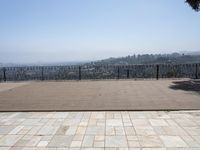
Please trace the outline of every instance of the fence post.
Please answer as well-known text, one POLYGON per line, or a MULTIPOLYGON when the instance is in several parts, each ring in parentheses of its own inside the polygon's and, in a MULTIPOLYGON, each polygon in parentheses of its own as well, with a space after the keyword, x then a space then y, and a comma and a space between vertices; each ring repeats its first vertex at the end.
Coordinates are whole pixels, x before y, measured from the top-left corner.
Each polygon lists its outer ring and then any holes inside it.
POLYGON ((158 81, 159 77, 159 65, 157 63, 156 68, 156 78, 158 81))
POLYGON ((42 72, 42 80, 44 80, 44 68, 43 67, 41 68, 42 70, 41 74, 42 72))
POLYGON ((4 66, 3 71, 3 79, 5 83, 7 79, 6 76, 6 68, 4 66))
POLYGON ((130 75, 129 71, 129 67, 127 70, 127 79, 129 79, 129 73, 130 75))
POLYGON ((119 79, 119 67, 118 65, 117 75, 117 79, 119 79))
POLYGON ((198 78, 198 64, 196 64, 195 67, 195 76, 197 80, 198 78))
POLYGON ((79 80, 81 80, 81 66, 79 66, 79 80))

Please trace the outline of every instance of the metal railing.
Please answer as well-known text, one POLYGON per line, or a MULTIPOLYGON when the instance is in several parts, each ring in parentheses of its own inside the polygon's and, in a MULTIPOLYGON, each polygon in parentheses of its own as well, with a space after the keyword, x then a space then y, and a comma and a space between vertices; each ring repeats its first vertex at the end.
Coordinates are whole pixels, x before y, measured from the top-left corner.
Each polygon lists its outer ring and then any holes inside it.
POLYGON ((200 73, 199 68, 200 68, 200 64, 179 64, 175 65, 163 64, 157 64, 153 65, 93 65, 71 66, 38 66, 16 67, 6 67, 0 68, 0 81, 15 81, 38 80, 75 80, 110 79, 128 79, 147 78, 151 79, 153 78, 157 79, 162 78, 193 78, 197 79, 200 77, 200 73))

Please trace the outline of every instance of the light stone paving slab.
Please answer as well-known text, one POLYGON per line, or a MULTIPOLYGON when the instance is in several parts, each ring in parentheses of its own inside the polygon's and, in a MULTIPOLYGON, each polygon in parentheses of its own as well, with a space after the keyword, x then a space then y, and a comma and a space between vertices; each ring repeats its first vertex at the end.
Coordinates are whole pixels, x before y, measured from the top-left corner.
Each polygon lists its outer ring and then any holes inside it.
POLYGON ((104 127, 98 126, 88 126, 87 130, 86 131, 86 135, 100 135, 104 134, 104 129, 105 131, 104 127))
POLYGON ((154 148, 158 147, 156 148, 163 147, 164 147, 162 142, 158 136, 139 136, 138 139, 139 137, 139 141, 141 145, 141 146, 145 148, 145 147, 149 147, 153 148, 154 146, 154 148))
POLYGON ((42 147, 44 147, 48 145, 48 141, 40 141, 37 146, 42 147))
POLYGON ((67 136, 59 135, 55 135, 52 139, 50 143, 49 142, 48 146, 53 147, 69 147, 71 144, 73 137, 74 136, 67 136))
POLYGON ((0 139, 0 145, 3 146, 12 146, 23 136, 19 135, 6 135, 0 139))
POLYGON ((168 126, 167 122, 165 120, 161 119, 149 119, 152 126, 168 126))
POLYGON ((8 133, 11 134, 16 134, 21 130, 22 130, 24 126, 18 126, 10 132, 8 133))
POLYGON ((109 126, 122 126, 122 124, 123 124, 121 119, 110 119, 106 120, 106 125, 109 126))
POLYGON ((138 127, 139 126, 135 127, 135 130, 137 135, 147 135, 145 136, 150 135, 156 135, 155 131, 152 126, 144 126, 138 127))
POLYGON ((53 126, 43 126, 37 133, 37 135, 54 135, 59 127, 53 126))
POLYGON ((82 147, 93 147, 94 140, 94 136, 90 136, 86 135, 85 136, 83 140, 82 147))
POLYGON ((25 145, 28 146, 32 147, 37 145, 40 141, 42 137, 40 136, 35 136, 31 137, 31 138, 27 144, 25 145))
POLYGON ((0 126, 0 135, 7 134, 14 128, 16 127, 14 126, 0 126))
POLYGON ((0 150, 76 150, 200 150, 200 110, 194 111, 112 111, 94 112, 90 111, 86 112, 4 112, 0 113, 0 150))
POLYGON ((128 147, 128 145, 127 141, 126 136, 106 136, 105 139, 106 139, 105 142, 105 147, 128 147))
POLYGON ((161 139, 166 147, 188 147, 188 145, 178 136, 160 136, 161 139))

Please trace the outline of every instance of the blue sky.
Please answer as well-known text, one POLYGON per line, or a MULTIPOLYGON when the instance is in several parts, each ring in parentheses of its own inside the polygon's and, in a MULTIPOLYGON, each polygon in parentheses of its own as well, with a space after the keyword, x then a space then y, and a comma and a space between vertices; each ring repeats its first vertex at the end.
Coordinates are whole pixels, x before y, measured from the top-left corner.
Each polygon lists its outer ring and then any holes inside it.
POLYGON ((169 53, 177 51, 200 51, 200 42, 199 38, 200 32, 200 12, 195 12, 182 0, 93 0, 0 0, 0 62, 48 62, 77 61, 92 60, 110 57, 124 56, 141 53, 169 53))

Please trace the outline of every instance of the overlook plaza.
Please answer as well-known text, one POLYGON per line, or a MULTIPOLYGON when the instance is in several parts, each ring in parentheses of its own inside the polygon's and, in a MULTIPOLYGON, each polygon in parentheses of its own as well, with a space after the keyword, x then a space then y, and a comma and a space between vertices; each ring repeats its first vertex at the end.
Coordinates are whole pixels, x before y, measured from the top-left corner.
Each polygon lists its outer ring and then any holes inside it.
POLYGON ((40 82, 36 81, 22 82, 10 82, 0 83, 0 150, 94 150, 168 150, 200 150, 200 113, 199 80, 182 79, 176 80, 162 79, 164 80, 103 80, 91 81, 87 80, 79 81, 46 81, 40 82))

